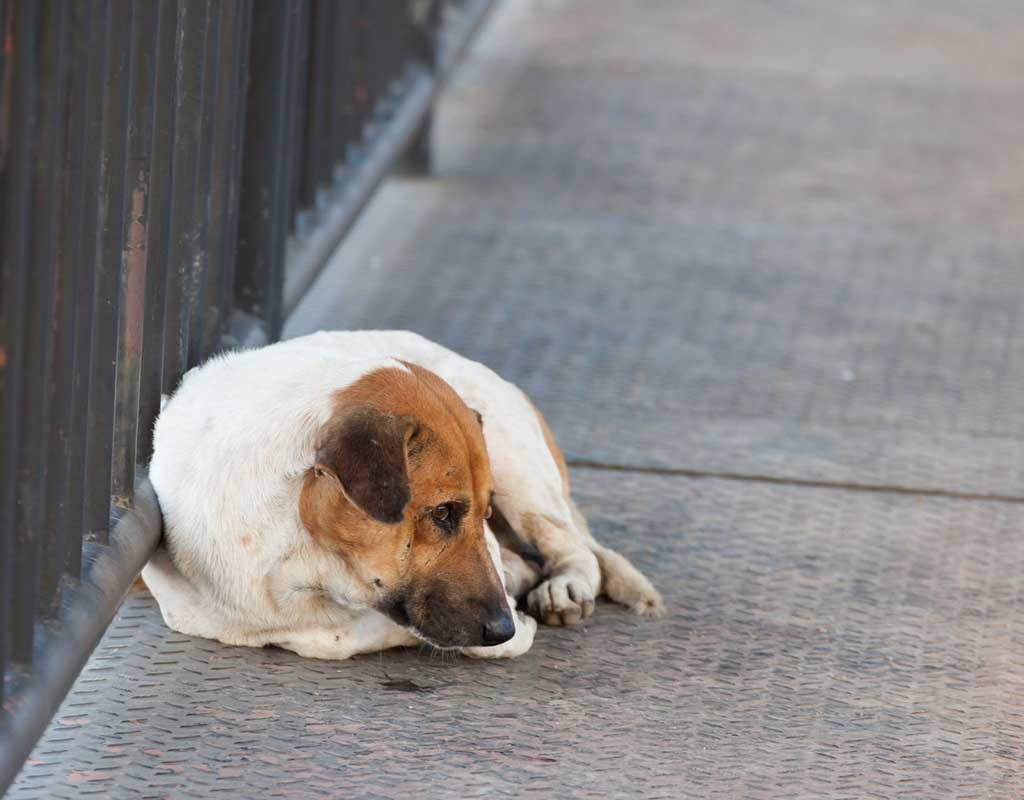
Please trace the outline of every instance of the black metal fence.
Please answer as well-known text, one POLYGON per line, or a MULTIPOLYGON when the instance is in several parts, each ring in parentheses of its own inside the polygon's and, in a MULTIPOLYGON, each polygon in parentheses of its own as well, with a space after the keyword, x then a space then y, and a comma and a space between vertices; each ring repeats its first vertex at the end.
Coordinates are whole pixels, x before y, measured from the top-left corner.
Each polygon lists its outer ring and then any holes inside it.
POLYGON ((159 511, 144 474, 158 405, 186 369, 224 347, 262 343, 278 337, 283 321, 389 168, 405 153, 424 167, 431 106, 451 64, 489 8, 485 0, 0 0, 3 42, 0 64, 0 672, 0 791, 9 782, 84 662, 159 537, 159 511))

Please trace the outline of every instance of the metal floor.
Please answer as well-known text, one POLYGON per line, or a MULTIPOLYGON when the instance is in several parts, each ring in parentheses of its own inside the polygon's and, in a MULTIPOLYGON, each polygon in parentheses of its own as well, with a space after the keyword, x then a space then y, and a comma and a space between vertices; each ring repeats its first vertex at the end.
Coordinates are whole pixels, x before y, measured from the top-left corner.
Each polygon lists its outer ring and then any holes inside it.
POLYGON ((1024 796, 1024 59, 1024 16, 1012 0, 827 3, 513 0, 496 16, 447 97, 439 122, 439 177, 390 182, 289 325, 290 336, 325 327, 409 327, 492 365, 534 395, 574 463, 574 487, 598 537, 622 549, 651 574, 671 609, 665 620, 639 621, 606 604, 581 630, 542 629, 532 652, 512 662, 479 663, 412 649, 338 663, 306 661, 282 651, 231 648, 169 633, 145 594, 131 597, 13 789, 11 797, 268 797, 1019 798, 1024 796))

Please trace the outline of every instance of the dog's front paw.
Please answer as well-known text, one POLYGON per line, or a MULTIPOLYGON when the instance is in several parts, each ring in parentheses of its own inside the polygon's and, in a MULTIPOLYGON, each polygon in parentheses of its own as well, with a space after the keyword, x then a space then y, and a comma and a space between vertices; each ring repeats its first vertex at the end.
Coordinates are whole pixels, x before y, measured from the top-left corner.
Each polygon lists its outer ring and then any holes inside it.
MULTIPOLYGON (((470 657, 491 659, 516 657, 528 651, 533 643, 537 627, 536 620, 517 611, 514 611, 516 631, 512 639, 499 645, 490 647, 473 647, 463 648, 462 652, 470 657)), ((514 609, 514 600, 509 598, 512 604, 514 609)))
POLYGON ((556 575, 542 583, 528 595, 528 606, 531 613, 547 625, 558 626, 574 626, 593 613, 595 605, 595 593, 588 581, 573 574, 556 575))

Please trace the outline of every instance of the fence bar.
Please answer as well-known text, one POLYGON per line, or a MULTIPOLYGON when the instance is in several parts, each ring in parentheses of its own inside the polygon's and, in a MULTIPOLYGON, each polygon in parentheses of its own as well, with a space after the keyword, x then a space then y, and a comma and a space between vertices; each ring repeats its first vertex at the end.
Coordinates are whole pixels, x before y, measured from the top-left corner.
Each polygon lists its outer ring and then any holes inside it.
POLYGON ((412 13, 411 3, 399 2, 390 7, 390 13, 387 21, 389 46, 385 56, 388 62, 388 91, 393 94, 394 85, 402 76, 405 66, 411 58, 418 56, 415 50, 410 24, 412 13))
POLYGON ((345 163, 349 155, 350 145, 355 139, 355 79, 354 68, 355 26, 349 5, 340 7, 332 5, 333 19, 332 43, 328 90, 328 106, 330 113, 328 140, 328 154, 332 167, 330 174, 333 179, 338 168, 345 163))
POLYGON ((374 74, 376 86, 377 105, 385 104, 389 101, 391 84, 394 73, 393 65, 397 56, 405 55, 393 52, 396 46, 395 13, 399 5, 394 1, 374 4, 375 15, 372 42, 375 47, 375 63, 374 74))
POLYGON ((175 63, 178 27, 178 8, 176 0, 163 0, 159 4, 155 53, 153 126, 149 159, 151 169, 147 208, 147 262, 145 290, 139 406, 136 458, 138 463, 147 464, 152 452, 152 437, 151 422, 159 412, 161 393, 164 387, 163 347, 165 326, 165 302, 167 282, 172 186, 173 148, 176 118, 174 102, 177 72, 175 63))
MULTIPOLYGON (((11 397, 17 393, 12 379, 16 374, 10 364, 14 347, 14 335, 10 327, 13 315, 14 268, 17 262, 12 260, 0 239, 0 709, 4 702, 10 609, 13 599, 11 594, 13 539, 13 518, 9 517, 14 503, 13 482, 15 445, 12 436, 16 422, 11 397)), ((13 20, 9 18, 10 6, 6 6, 0 1, 0 34, 4 41, 13 40, 13 20)), ((0 191, 5 197, 11 188, 9 178, 9 163, 6 152, 0 151, 0 191)), ((6 48, 0 48, 0 85, 7 85, 12 65, 6 48)), ((0 236, 8 233, 4 218, 0 217, 0 236)), ((9 126, 0 120, 5 140, 10 134, 9 126)))
POLYGON ((39 552, 43 544, 46 494, 45 459, 48 358, 50 346, 53 263, 46 223, 39 223, 38 214, 46 214, 45 205, 48 193, 53 191, 55 176, 53 145, 53 90, 56 76, 52 57, 55 51, 53 6, 39 3, 34 10, 23 15, 26 27, 32 23, 37 40, 32 43, 34 78, 31 95, 25 99, 35 107, 32 114, 36 135, 31 151, 27 153, 31 174, 27 203, 31 215, 24 223, 29 237, 25 248, 28 270, 25 280, 25 315, 20 340, 22 379, 15 510, 16 546, 14 554, 14 618, 12 622, 14 660, 25 666, 31 666, 34 640, 34 623, 39 584, 39 552))
POLYGON ((222 3, 208 0, 206 8, 205 38, 201 77, 200 76, 199 134, 195 181, 195 197, 190 209, 187 293, 185 299, 188 330, 185 369, 190 368, 201 361, 205 323, 205 308, 206 274, 209 258, 207 237, 211 203, 210 195, 212 146, 214 129, 213 118, 215 112, 214 101, 216 96, 222 3))
POLYGON ((224 346, 256 343, 250 337, 255 334, 261 337, 263 329, 254 324, 248 314, 235 314, 236 261, 239 239, 240 195, 244 136, 248 94, 246 88, 248 82, 253 10, 253 0, 240 0, 238 11, 237 49, 235 70, 239 83, 236 87, 234 103, 230 108, 232 122, 226 166, 227 175, 225 221, 222 247, 212 251, 221 261, 219 296, 223 319, 224 346))
POLYGON ((198 159, 202 131, 203 85, 208 4, 202 0, 181 0, 179 7, 176 60, 176 91, 174 97, 175 121, 172 170, 172 188, 168 258, 166 275, 162 388, 164 392, 170 392, 184 370, 187 362, 192 270, 197 245, 194 239, 195 204, 201 200, 197 195, 198 159))
POLYGON ((81 529, 71 525, 71 519, 80 520, 80 507, 72 514, 72 498, 82 498, 71 486, 79 481, 80 473, 72 473, 72 442, 78 404, 74 389, 76 352, 78 347, 78 320, 82 295, 88 296, 92 288, 82 289, 81 251, 79 246, 84 200, 81 189, 84 175, 83 117, 87 74, 83 68, 88 59, 89 23, 84 3, 67 3, 68 20, 61 45, 67 52, 63 68, 64 102, 62 112, 67 118, 59 137, 64 161, 58 202, 62 208, 56 246, 58 266, 57 287, 57 346, 52 363, 47 477, 49 498, 46 527, 55 544, 56 557, 50 563, 44 554, 41 580, 45 584, 53 583, 48 602, 52 614, 59 599, 58 585, 64 576, 78 574, 81 544, 81 529))
MULTIPOLYGON (((18 288, 19 278, 17 250, 11 251, 14 229, 23 220, 15 220, 12 214, 5 214, 0 219, 0 298, 0 709, 5 700, 7 667, 10 645, 10 626, 13 601, 14 501, 14 480, 17 446, 15 435, 17 428, 18 371, 15 366, 16 330, 21 326, 16 314, 21 306, 18 288)), ((0 152, 0 191, 5 198, 15 191, 18 183, 12 171, 11 150, 0 152)), ((13 9, 8 5, 0 7, 0 33, 4 41, 13 40, 13 9)), ((0 81, 5 86, 13 83, 9 78, 13 69, 12 54, 0 47, 0 81)), ((9 148, 15 144, 10 126, 0 120, 9 148)))
POLYGON ((214 49, 216 78, 214 86, 207 89, 211 119, 207 121, 209 161, 208 169, 208 191, 207 230, 204 238, 205 270, 202 292, 203 302, 194 310, 198 329, 191 343, 193 354, 189 359, 200 363, 220 346, 224 329, 224 311, 221 274, 225 267, 223 258, 224 240, 237 235, 232 228, 228 212, 232 128, 235 124, 234 112, 240 83, 236 68, 238 58, 239 0, 224 0, 215 11, 219 14, 218 29, 219 35, 214 49))
POLYGON ((7 7, 4 22, 4 40, 19 43, 12 51, 5 53, 4 80, 10 85, 11 111, 3 122, 7 141, 0 172, 3 195, 13 200, 0 219, 2 227, 0 276, 3 291, 0 297, 0 401, 3 413, 0 430, 0 445, 3 461, 0 466, 0 536, 4 547, 2 592, 3 632, 0 657, 5 665, 5 676, 9 676, 12 662, 24 663, 30 657, 32 646, 31 618, 22 613, 21 605, 34 599, 32 588, 24 595, 25 548, 32 545, 19 525, 20 485, 19 453, 24 432, 20 423, 25 357, 22 341, 28 285, 29 199, 31 190, 35 116, 37 7, 7 7))
POLYGON ((124 177, 125 226, 122 235, 120 318, 117 348, 117 371, 115 391, 115 421, 112 460, 112 479, 111 492, 115 506, 126 508, 131 502, 135 476, 137 432, 141 380, 145 300, 148 264, 149 195, 152 169, 151 161, 156 57, 155 48, 158 29, 158 5, 151 3, 140 3, 135 8, 132 25, 132 44, 130 70, 130 112, 128 122, 128 140, 124 177))
POLYGON ((310 98, 308 94, 308 61, 310 49, 311 14, 311 0, 293 4, 291 9, 294 21, 289 51, 288 83, 285 93, 289 126, 286 133, 285 156, 288 166, 287 174, 289 203, 286 217, 288 229, 292 229, 303 205, 300 197, 303 138, 307 113, 310 109, 310 98))
POLYGON ((28 412, 38 419, 43 433, 36 446, 34 480, 38 481, 37 512, 36 614, 45 618, 55 614, 61 561, 59 550, 63 538, 59 536, 65 504, 66 420, 69 415, 70 379, 74 329, 74 272, 60 254, 59 241, 66 209, 65 178, 65 129, 69 49, 69 8, 64 2, 49 0, 42 5, 42 44, 39 75, 39 101, 36 176, 32 206, 33 233, 31 262, 36 267, 36 284, 48 283, 40 300, 41 312, 35 323, 44 327, 37 334, 45 351, 39 362, 41 397, 28 412))
POLYGON ((371 34, 369 12, 371 0, 360 0, 355 4, 356 12, 352 66, 354 77, 354 98, 356 110, 353 141, 357 144, 357 151, 360 150, 366 127, 369 120, 373 102, 371 80, 369 70, 369 51, 371 34))
MULTIPOLYGON (((429 0, 416 8, 417 14, 409 17, 407 32, 411 47, 421 62, 436 70, 438 63, 438 38, 441 30, 442 0, 429 0)), ((432 164, 434 114, 432 106, 418 128, 400 162, 400 171, 412 175, 426 175, 431 172, 432 164)))
POLYGON ((373 0, 366 0, 364 10, 367 19, 366 38, 366 53, 367 61, 366 68, 369 97, 368 102, 370 118, 374 124, 378 122, 376 112, 383 97, 386 84, 386 64, 383 55, 386 25, 382 24, 387 3, 373 2, 373 0))
POLYGON ((329 93, 334 44, 331 39, 333 31, 333 20, 336 4, 331 0, 312 0, 311 9, 312 20, 307 82, 307 109, 305 123, 303 154, 300 177, 299 204, 301 208, 315 209, 318 189, 325 185, 331 165, 331 157, 328 152, 330 105, 329 93))
POLYGON ((103 103, 103 151, 100 164, 99 216, 91 347, 92 378, 89 391, 86 460, 85 524, 87 541, 105 543, 108 535, 111 488, 111 456, 114 422, 114 398, 123 232, 125 217, 124 168, 130 83, 131 29, 136 4, 117 4, 116 12, 109 15, 106 42, 107 57, 103 103))
POLYGON ((80 570, 81 548, 73 545, 74 538, 82 539, 85 533, 86 460, 88 433, 88 400, 93 379, 92 331, 97 302, 95 295, 97 254, 96 241, 97 219, 96 205, 100 190, 100 164, 102 159, 103 121, 101 112, 107 57, 106 36, 109 7, 105 1, 93 4, 82 3, 80 7, 87 21, 86 59, 81 70, 85 75, 84 102, 82 106, 83 122, 81 130, 70 129, 69 136, 81 138, 81 185, 78 200, 81 210, 71 235, 78 261, 78 301, 76 309, 74 371, 72 382, 74 400, 69 441, 68 467, 70 477, 65 523, 70 543, 66 553, 68 574, 77 578, 80 570))

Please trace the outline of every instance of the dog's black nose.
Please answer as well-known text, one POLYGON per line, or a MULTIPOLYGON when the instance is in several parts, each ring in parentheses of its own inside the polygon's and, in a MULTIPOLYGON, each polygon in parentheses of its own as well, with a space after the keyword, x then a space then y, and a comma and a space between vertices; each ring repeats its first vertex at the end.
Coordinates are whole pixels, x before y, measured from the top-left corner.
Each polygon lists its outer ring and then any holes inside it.
POLYGON ((515 624, 511 615, 502 613, 486 622, 483 627, 483 642, 485 646, 492 646, 501 644, 511 639, 515 634, 515 624))

